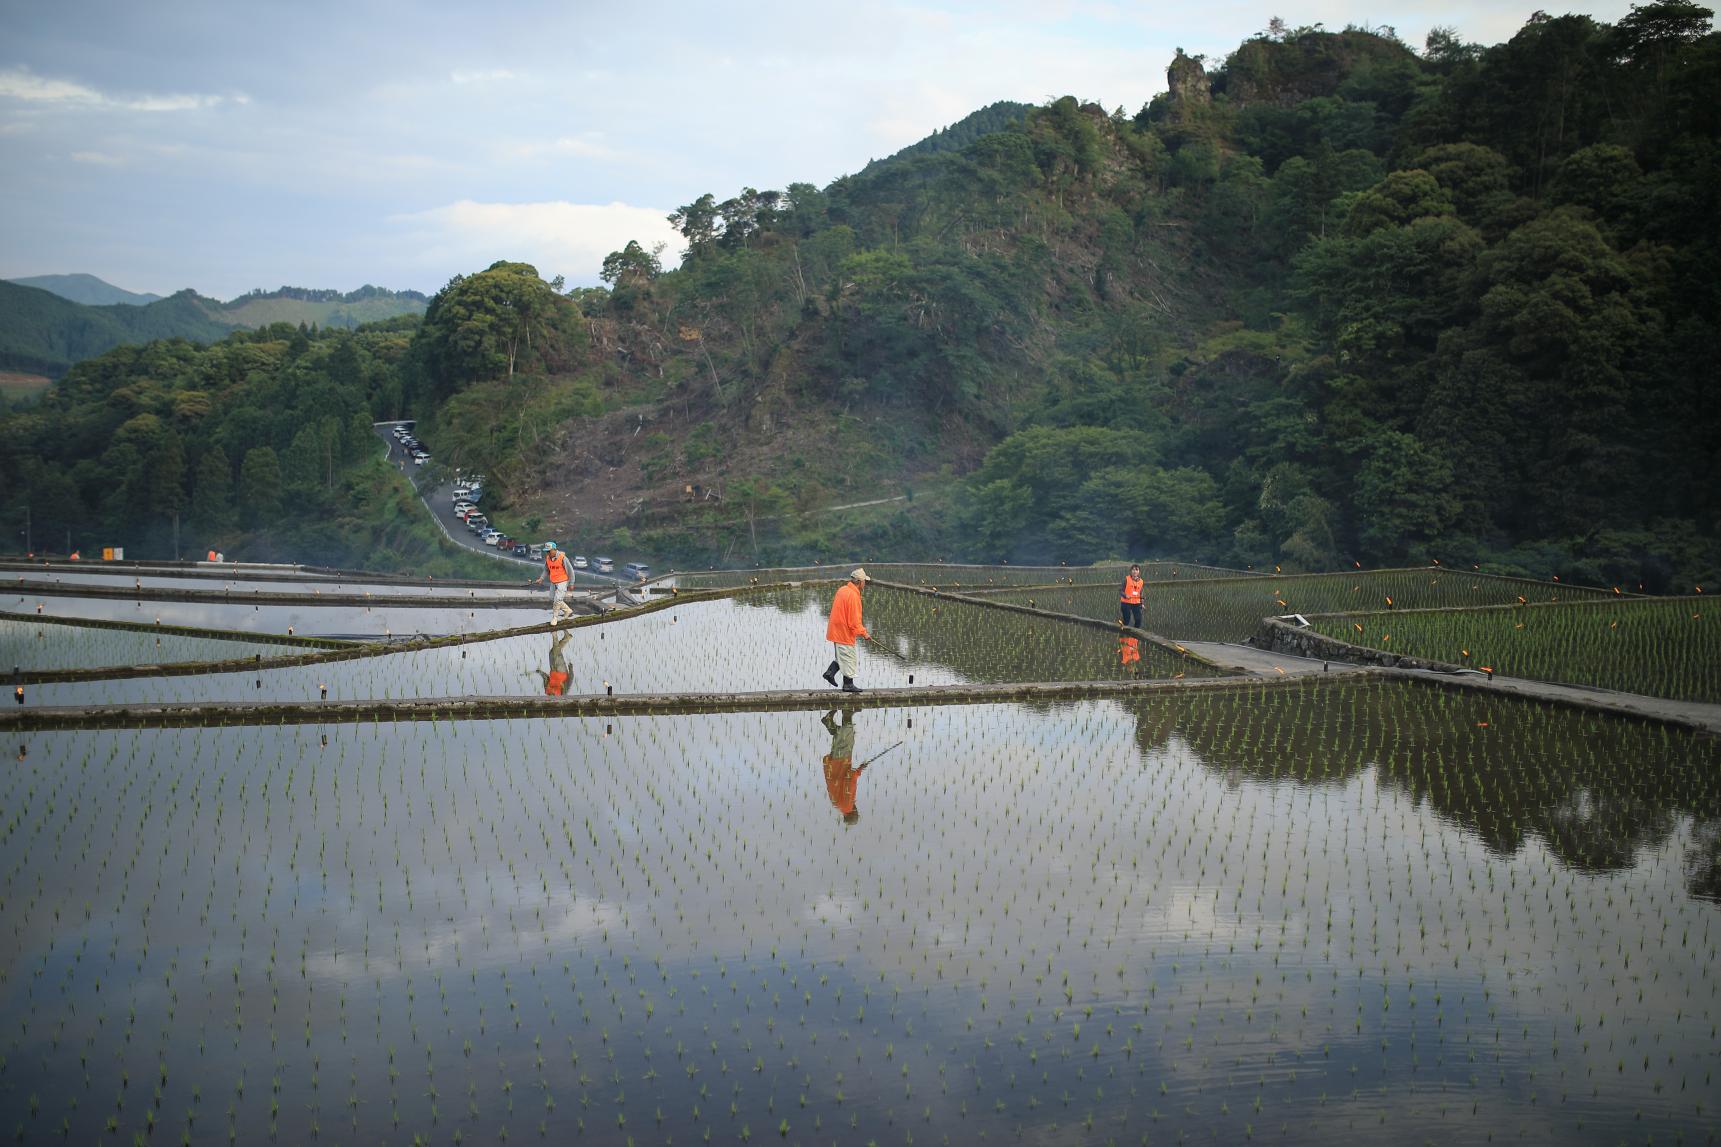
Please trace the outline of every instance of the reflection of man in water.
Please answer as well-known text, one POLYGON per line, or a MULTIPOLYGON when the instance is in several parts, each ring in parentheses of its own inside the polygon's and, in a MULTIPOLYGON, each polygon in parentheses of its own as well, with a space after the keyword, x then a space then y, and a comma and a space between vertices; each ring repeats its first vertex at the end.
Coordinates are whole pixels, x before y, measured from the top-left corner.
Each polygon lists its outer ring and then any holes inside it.
POLYGON ((835 722, 836 710, 824 714, 821 719, 832 739, 829 753, 822 759, 830 801, 841 815, 846 826, 857 823, 860 817, 856 804, 859 777, 866 766, 853 766, 855 735, 852 711, 843 710, 841 724, 835 722))
POLYGON ((564 652, 565 645, 573 635, 572 631, 564 631, 557 636, 553 637, 550 652, 550 669, 548 673, 536 671, 545 683, 545 695, 550 696, 564 696, 571 680, 564 652))
POLYGON ((1139 639, 1126 636, 1120 638, 1119 654, 1122 668, 1132 674, 1139 673, 1141 656, 1139 639))

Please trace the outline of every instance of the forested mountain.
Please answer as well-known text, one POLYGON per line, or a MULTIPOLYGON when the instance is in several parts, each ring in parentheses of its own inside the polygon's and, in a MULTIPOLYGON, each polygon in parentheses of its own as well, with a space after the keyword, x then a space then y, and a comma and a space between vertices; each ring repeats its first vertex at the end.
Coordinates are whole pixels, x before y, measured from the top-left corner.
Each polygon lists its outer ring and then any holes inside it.
POLYGON ((55 282, 0 281, 0 368, 59 376, 74 363, 121 345, 137 344, 160 338, 181 338, 204 343, 216 341, 237 328, 253 329, 281 323, 350 328, 403 315, 422 314, 427 297, 416 291, 397 292, 368 285, 352 292, 284 287, 268 292, 258 289, 225 304, 184 289, 165 300, 142 295, 90 307, 71 300, 74 293, 100 297, 113 293, 130 295, 90 275, 42 276, 55 282))
POLYGON ((137 293, 114 286, 93 275, 78 273, 34 276, 12 279, 12 283, 48 291, 70 301, 95 306, 117 304, 144 305, 159 300, 161 296, 148 293, 137 293))
POLYGON ((185 557, 213 548, 254 560, 286 560, 425 572, 495 574, 490 565, 465 558, 443 542, 406 482, 383 459, 383 446, 370 425, 400 399, 397 365, 407 351, 417 322, 409 317, 351 332, 330 329, 316 333, 282 324, 252 332, 230 333, 210 347, 174 338, 118 349, 78 365, 37 402, 1 416, 0 474, 9 485, 18 528, 27 505, 38 547, 121 545, 137 556, 171 556, 176 524, 185 557))
POLYGON ((40 289, 0 280, 0 368, 58 377, 76 362, 99 355, 116 346, 145 343, 157 338, 182 338, 206 343, 225 337, 235 326, 212 316, 208 303, 188 290, 146 305, 118 304, 88 307, 40 289))
POLYGON ((1484 49, 1437 29, 1418 53, 1385 31, 1274 28, 1213 65, 1179 55, 1166 93, 1132 116, 1067 97, 944 143, 920 145, 830 184, 699 197, 672 216, 686 246, 676 266, 633 243, 604 261, 605 288, 563 291, 508 261, 451 281, 360 400, 375 413, 406 409, 442 461, 484 467, 502 501, 543 517, 556 536, 638 547, 667 561, 769 561, 878 554, 1081 561, 1127 554, 1309 568, 1441 559, 1590 580, 1685 587, 1721 572, 1721 412, 1715 402, 1721 45, 1705 8, 1667 1, 1638 7, 1616 24, 1538 14, 1507 43, 1484 49), (847 514, 821 508, 901 496, 904 500, 847 514))
POLYGON ((367 285, 351 292, 284 287, 271 291, 255 290, 219 306, 221 317, 242 326, 256 328, 280 322, 352 329, 364 324, 406 315, 422 314, 429 299, 418 291, 395 291, 367 285))

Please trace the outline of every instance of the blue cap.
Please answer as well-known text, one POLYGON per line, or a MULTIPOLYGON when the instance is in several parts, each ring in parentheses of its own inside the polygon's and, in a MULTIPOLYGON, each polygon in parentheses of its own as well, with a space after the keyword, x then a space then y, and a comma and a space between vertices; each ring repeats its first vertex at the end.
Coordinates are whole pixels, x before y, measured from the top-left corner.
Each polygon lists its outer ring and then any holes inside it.
POLYGON ((545 550, 553 550, 557 548, 557 543, 553 541, 549 541, 544 544, 545 550))

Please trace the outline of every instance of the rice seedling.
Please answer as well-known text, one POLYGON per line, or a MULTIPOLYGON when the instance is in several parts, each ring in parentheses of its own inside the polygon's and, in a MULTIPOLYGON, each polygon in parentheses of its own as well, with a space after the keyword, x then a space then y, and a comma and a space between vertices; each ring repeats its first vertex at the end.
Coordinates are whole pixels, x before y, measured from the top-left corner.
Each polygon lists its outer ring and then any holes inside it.
MULTIPOLYGON (((1251 635, 1262 617, 1299 613, 1306 615, 1368 609, 1403 609, 1505 604, 1519 601, 1589 600, 1613 596, 1611 591, 1436 569, 1408 569, 1178 581, 1169 581, 1149 575, 1144 598, 1144 627, 1150 631, 1184 640, 1240 641, 1251 635)), ((1118 617, 1118 597, 1113 584, 1006 591, 983 595, 1000 600, 1036 604, 1039 608, 1109 621, 1118 617)))
POLYGON ((227 659, 256 655, 275 656, 285 648, 278 645, 138 630, 97 629, 55 623, 46 619, 0 618, 0 666, 14 666, 29 669, 65 669, 227 659))
MULTIPOLYGON (((147 677, 108 681, 42 683, 32 688, 33 704, 75 704, 201 700, 311 700, 365 698, 543 694, 553 681, 567 693, 659 694, 823 687, 818 679, 828 590, 780 589, 685 605, 593 626, 352 660, 194 677, 147 677)), ((1139 643, 1123 658, 1116 636, 1087 627, 880 588, 869 591, 866 616, 875 638, 862 647, 863 681, 882 686, 1198 677, 1213 675, 1203 664, 1139 643)))
POLYGON ((1470 1134, 1551 1123, 1576 1137, 1626 1126, 1670 1134, 1702 1128, 1714 993, 1714 747, 1696 738, 1529 705, 1376 684, 1158 698, 1057 708, 984 707, 856 715, 906 745, 865 772, 857 825, 842 826, 817 765, 830 737, 807 714, 720 716, 577 721, 43 734, 6 790, 4 967, 9 995, 8 1082, 78 1131, 148 1130, 151 1115, 229 1077, 231 1134, 302 1139, 336 1121, 356 1136, 495 1137, 502 1129, 691 1136, 781 1126, 874 1137, 908 1125, 951 1136, 1144 1127, 1237 1134, 1278 1117, 1297 1134, 1470 1134), (117 1108, 72 1098, 119 1094, 117 1108))
MULTIPOLYGON (((827 723, 806 712, 28 733, 0 787, 0 1089, 28 1136, 483 1142, 522 1135, 625 1141, 779 1138, 789 1141, 1251 1138, 1459 1141, 1533 1134, 1558 1140, 1697 1140, 1712 1132, 1721 892, 1721 751, 1712 740, 1659 726, 1403 682, 1322 682, 1131 696, 1127 701, 867 710, 827 723)), ((822 590, 760 592, 549 634, 249 673, 32 686, 37 694, 108 702, 131 687, 155 697, 390 696, 542 690, 555 640, 579 690, 663 691, 801 686, 822 660, 822 590)), ((868 594, 868 679, 1025 680, 1126 672, 1108 632, 881 588, 868 594)))
POLYGON ((1325 615, 1308 618, 1315 629, 1330 636, 1391 652, 1475 668, 1488 667, 1497 674, 1595 686, 1682 700, 1721 703, 1721 614, 1707 608, 1703 597, 1626 598, 1530 607, 1325 615))

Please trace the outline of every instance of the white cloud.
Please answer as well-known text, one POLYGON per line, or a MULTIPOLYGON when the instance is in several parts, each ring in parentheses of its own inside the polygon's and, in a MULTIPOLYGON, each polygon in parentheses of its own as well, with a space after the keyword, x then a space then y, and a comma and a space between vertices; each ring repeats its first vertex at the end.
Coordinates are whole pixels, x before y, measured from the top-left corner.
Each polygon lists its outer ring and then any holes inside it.
POLYGON ((103 97, 95 90, 72 82, 38 77, 25 68, 0 69, 0 96, 34 102, 74 103, 97 104, 103 102, 103 97))
POLYGON ((126 97, 112 96, 82 84, 40 76, 25 68, 0 69, 0 98, 10 98, 32 103, 111 108, 144 112, 170 112, 203 109, 229 102, 247 105, 249 97, 239 92, 231 95, 186 94, 144 95, 126 97))
POLYGON ((79 163, 100 166, 115 167, 124 166, 125 161, 121 158, 107 153, 95 151, 76 151, 71 153, 70 158, 74 161, 79 163))
POLYGON ((563 136, 547 142, 527 142, 516 145, 510 150, 513 155, 523 158, 530 158, 545 155, 556 155, 598 160, 608 160, 619 158, 617 152, 588 133, 583 136, 563 136))
POLYGON ((677 251, 680 237, 668 223, 664 210, 620 203, 584 204, 563 201, 509 203, 462 200, 438 208, 390 217, 389 222, 400 229, 400 241, 412 245, 414 262, 434 269, 472 271, 504 258, 533 263, 546 279, 562 273, 573 283, 596 283, 603 258, 635 239, 648 248, 661 241, 677 251))
POLYGON ((458 85, 484 84, 502 82, 523 78, 518 74, 508 69, 490 69, 488 70, 455 70, 449 75, 452 82, 458 85))

